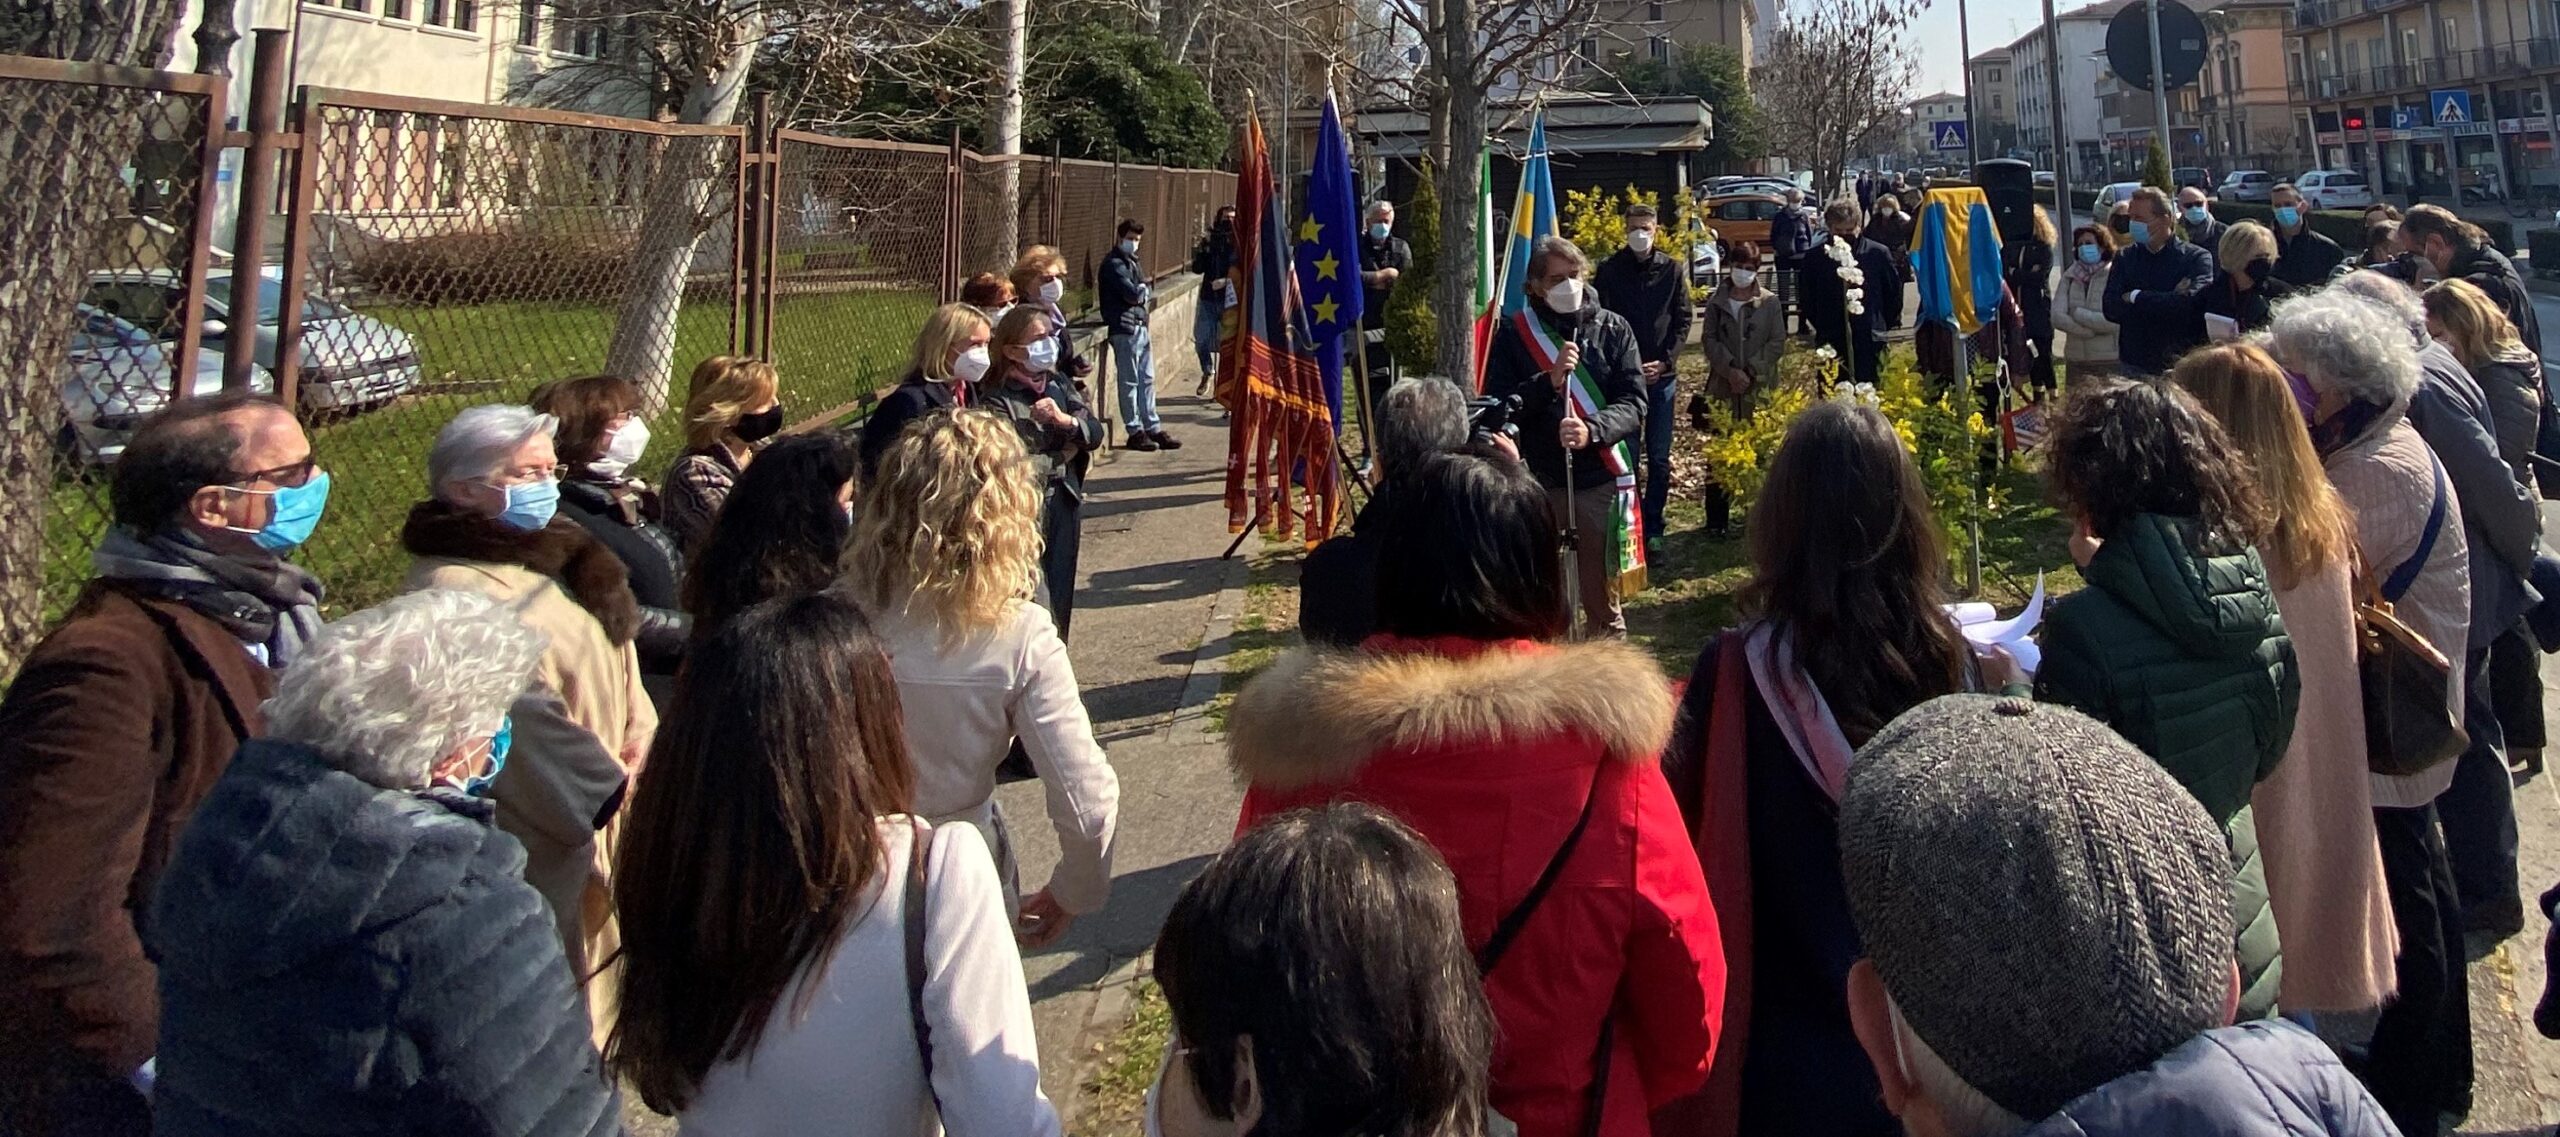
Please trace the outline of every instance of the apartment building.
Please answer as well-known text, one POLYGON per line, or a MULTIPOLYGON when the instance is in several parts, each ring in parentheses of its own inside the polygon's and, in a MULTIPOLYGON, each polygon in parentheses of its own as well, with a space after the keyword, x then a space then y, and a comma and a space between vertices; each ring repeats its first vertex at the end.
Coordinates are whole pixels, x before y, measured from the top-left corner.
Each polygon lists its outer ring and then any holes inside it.
POLYGON ((1969 89, 1977 109, 1974 122, 1976 152, 1985 158, 2007 156, 2019 147, 2018 118, 2019 104, 2012 50, 2007 47, 1996 47, 1977 54, 1968 61, 1969 89))
POLYGON ((2038 169, 2063 169, 2057 163, 2069 158, 2068 171, 2075 184, 2088 184, 2106 173, 2106 150, 2099 102, 2095 94, 2102 70, 2106 26, 2116 4, 2110 1, 2060 12, 2052 25, 2028 33, 2008 46, 2018 133, 2017 146, 2038 169), (2063 135, 2058 144, 2054 136, 2052 77, 2059 70, 2063 135))
POLYGON ((2560 81, 2560 4, 2530 0, 2304 0, 2296 5, 2286 64, 2298 135, 2324 165, 2358 170, 2388 196, 2452 196, 2457 185, 2476 188, 2560 186, 2560 165, 2554 165, 2554 81, 2560 81))
POLYGON ((1962 94, 1940 91, 1913 100, 1908 104, 1904 135, 1900 142, 1901 160, 1908 165, 1963 167, 1971 165, 1972 156, 1963 150, 1940 151, 1937 147, 1937 134, 1945 123, 1964 120, 1966 116, 1966 100, 1962 94))
POLYGON ((1713 43, 1735 48, 1748 70, 1754 56, 1754 22, 1750 0, 1602 0, 1597 16, 1577 55, 1582 60, 1600 62, 1634 59, 1667 60, 1681 46, 1713 43))

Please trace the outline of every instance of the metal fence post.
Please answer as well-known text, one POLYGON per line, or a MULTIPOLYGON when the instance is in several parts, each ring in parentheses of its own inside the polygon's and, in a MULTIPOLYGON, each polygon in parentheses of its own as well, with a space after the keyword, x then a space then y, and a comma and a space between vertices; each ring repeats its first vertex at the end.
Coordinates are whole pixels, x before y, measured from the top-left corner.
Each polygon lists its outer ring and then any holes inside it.
POLYGON ((770 93, 758 92, 753 101, 749 131, 738 140, 733 194, 736 205, 732 212, 732 299, 730 355, 756 355, 750 329, 755 328, 757 295, 753 283, 761 281, 761 225, 755 220, 759 204, 757 188, 761 186, 763 149, 766 142, 770 108, 770 93))
MULTIPOLYGON (((189 223, 181 320, 178 327, 178 353, 172 364, 172 376, 194 376, 202 347, 203 303, 207 269, 210 263, 215 207, 210 199, 215 185, 219 184, 222 159, 227 149, 228 83, 214 85, 203 101, 194 210, 189 223)), ((173 388, 173 399, 183 399, 194 393, 180 385, 173 388)))
POLYGON ((291 155, 278 155, 292 173, 288 188, 281 272, 275 374, 278 398, 286 408, 299 410, 300 347, 304 334, 302 310, 308 287, 310 238, 316 204, 319 159, 315 140, 326 119, 306 92, 298 92, 291 112, 293 133, 281 141, 291 155))
POLYGON ((1064 188, 1063 163, 1062 153, 1053 148, 1053 154, 1048 158, 1045 168, 1047 182, 1046 203, 1041 242, 1055 247, 1059 244, 1064 188))
POLYGON ((961 172, 963 151, 960 133, 956 125, 952 132, 944 170, 945 201, 941 219, 941 303, 953 303, 959 298, 962 258, 960 249, 961 231, 965 216, 960 196, 962 192, 961 172))
POLYGON ((274 204, 276 165, 287 75, 287 32, 281 29, 257 29, 255 34, 246 152, 240 182, 233 271, 234 289, 226 340, 223 387, 227 391, 248 390, 255 364, 256 299, 261 282, 269 214, 274 204))

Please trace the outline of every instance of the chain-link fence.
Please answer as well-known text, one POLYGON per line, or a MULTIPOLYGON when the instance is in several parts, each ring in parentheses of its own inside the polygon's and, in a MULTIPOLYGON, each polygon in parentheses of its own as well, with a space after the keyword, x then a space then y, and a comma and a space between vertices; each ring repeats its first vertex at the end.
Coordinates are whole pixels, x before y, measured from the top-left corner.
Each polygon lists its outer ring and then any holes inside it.
POLYGON ((66 328, 24 305, 0 305, 0 343, 15 347, 31 377, 0 390, 0 468, 26 492, 0 493, 0 676, 78 591, 109 517, 105 472, 136 420, 174 400, 221 389, 224 326, 256 345, 246 381, 296 409, 333 481, 329 515, 299 559, 328 582, 336 612, 377 602, 397 590, 408 559, 397 538, 408 508, 426 495, 425 456, 440 427, 471 404, 524 401, 547 380, 605 372, 629 377, 652 394, 652 446, 637 468, 659 471, 684 444, 681 409, 690 370, 706 356, 745 352, 775 359, 795 427, 852 417, 900 377, 921 319, 975 271, 1003 272, 1022 245, 1059 245, 1071 266, 1071 308, 1079 308, 1120 217, 1145 221, 1150 274, 1177 272, 1215 207, 1233 198, 1233 175, 1036 157, 984 157, 962 150, 744 127, 695 127, 573 113, 318 90, 304 91, 287 130, 207 131, 225 119, 221 79, 0 58, 0 99, 13 129, 1 132, 0 281, 62 297, 66 328), (226 144, 281 154, 266 210, 241 210, 242 232, 268 231, 254 290, 212 242, 210 194, 226 144), (94 154, 103 187, 59 184, 70 164, 35 159, 64 152, 94 154), (43 200, 88 203, 68 218, 21 207, 43 200))
MULTIPOLYGON (((112 516, 104 474, 141 418, 191 394, 213 394, 223 383, 224 343, 205 336, 196 301, 206 287, 205 231, 209 127, 223 118, 223 87, 213 78, 0 57, 0 105, 8 108, 0 140, 0 288, 0 339, 18 376, 0 386, 0 676, 13 670, 18 653, 65 611, 90 572, 90 556, 112 516)), ((249 378, 271 390, 272 374, 261 366, 249 378)))
POLYGON ((294 386, 319 461, 333 473, 331 512, 300 559, 333 586, 335 604, 361 607, 395 592, 408 558, 395 538, 409 508, 427 494, 424 457, 438 429, 474 403, 523 402, 546 380, 601 373, 623 374, 653 395, 652 448, 638 468, 659 469, 681 446, 685 377, 698 360, 730 351, 744 278, 738 273, 736 202, 744 130, 315 91, 302 112, 304 148, 292 220, 304 244, 301 364, 294 386))

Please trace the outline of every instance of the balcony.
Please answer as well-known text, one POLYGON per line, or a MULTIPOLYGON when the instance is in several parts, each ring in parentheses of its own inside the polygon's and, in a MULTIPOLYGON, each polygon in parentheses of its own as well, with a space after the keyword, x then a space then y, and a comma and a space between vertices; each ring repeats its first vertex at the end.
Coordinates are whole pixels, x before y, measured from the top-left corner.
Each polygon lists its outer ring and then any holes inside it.
POLYGON ((2417 0, 2299 0, 2295 6, 2295 23, 2297 28, 2322 27, 2412 4, 2417 0))
POLYGON ((2288 95, 2296 102, 2319 101, 2419 91, 2524 76, 2560 67, 2560 38, 2547 37, 2458 51, 2449 55, 2287 82, 2288 95))

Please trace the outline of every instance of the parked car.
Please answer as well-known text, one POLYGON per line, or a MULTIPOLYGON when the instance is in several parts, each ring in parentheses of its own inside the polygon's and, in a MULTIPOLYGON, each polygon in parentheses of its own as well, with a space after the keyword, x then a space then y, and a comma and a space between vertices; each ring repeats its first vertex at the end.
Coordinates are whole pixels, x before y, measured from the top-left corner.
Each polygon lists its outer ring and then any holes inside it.
POLYGON ((1692 285, 1698 287, 1710 287, 1720 278, 1722 271, 1723 252, 1719 242, 1711 240, 1702 240, 1694 245, 1691 269, 1692 285))
POLYGON ((2034 170, 2031 175, 2033 186, 2037 188, 2053 188, 2057 183, 2055 171, 2046 170, 2034 170))
POLYGON ((2129 202, 2133 195, 2142 188, 2142 183, 2135 181, 2110 183, 2100 188, 2093 196, 2092 215, 2102 218, 2116 206, 2129 202))
POLYGON ((1786 190, 1797 187, 1791 182, 1778 178, 1754 176, 1736 176, 1717 179, 1709 184, 1707 198, 1740 194, 1760 194, 1783 195, 1786 190))
POLYGON ((2190 186, 2209 193, 2213 190, 2215 184, 2207 168, 2198 166, 2175 167, 2172 172, 2173 189, 2182 189, 2190 186))
MULTIPOLYGON (((64 453, 91 467, 112 464, 120 455, 133 430, 143 418, 168 406, 178 389, 172 370, 176 347, 130 321, 84 303, 78 307, 79 324, 70 341, 59 384, 64 419, 56 441, 64 453)), ((221 391, 225 358, 215 343, 201 346, 187 390, 191 398, 221 391)), ((252 366, 249 386, 254 392, 273 393, 273 375, 265 369, 252 366)))
POLYGON ((2262 170, 2235 170, 2229 173, 2214 192, 2215 196, 2225 201, 2265 203, 2269 200, 2270 192, 2278 180, 2269 172, 2262 170))
POLYGON ((1751 242, 1766 250, 1769 244, 1772 219, 1786 206, 1783 198, 1777 194, 1761 192, 1717 195, 1709 199, 1704 210, 1709 225, 1713 227, 1719 240, 1727 250, 1742 242, 1751 242))
POLYGON ((2369 184, 2359 173, 2347 170, 2312 170, 2297 176, 2292 183, 2314 209, 2359 209, 2374 204, 2376 199, 2369 184))
MULTIPOLYGON (((353 410, 384 403, 415 388, 421 377, 417 346, 409 334, 325 299, 306 297, 302 302, 299 400, 306 411, 353 410)), ((184 282, 175 270, 155 269, 93 273, 84 302, 143 328, 161 329, 165 336, 175 325, 168 317, 181 301, 184 282)), ((260 276, 256 307, 255 362, 271 371, 275 368, 282 288, 280 271, 269 270, 260 276)), ((215 339, 210 325, 234 320, 234 278, 230 268, 215 268, 207 271, 204 306, 208 340, 215 339)))

